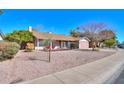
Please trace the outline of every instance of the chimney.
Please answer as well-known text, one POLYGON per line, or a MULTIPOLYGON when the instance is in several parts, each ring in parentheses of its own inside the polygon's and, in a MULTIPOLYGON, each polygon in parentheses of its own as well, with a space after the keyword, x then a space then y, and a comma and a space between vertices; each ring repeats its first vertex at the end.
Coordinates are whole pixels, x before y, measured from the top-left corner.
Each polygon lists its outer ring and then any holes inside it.
POLYGON ((29 26, 28 30, 30 31, 28 32, 32 32, 32 26, 29 26))

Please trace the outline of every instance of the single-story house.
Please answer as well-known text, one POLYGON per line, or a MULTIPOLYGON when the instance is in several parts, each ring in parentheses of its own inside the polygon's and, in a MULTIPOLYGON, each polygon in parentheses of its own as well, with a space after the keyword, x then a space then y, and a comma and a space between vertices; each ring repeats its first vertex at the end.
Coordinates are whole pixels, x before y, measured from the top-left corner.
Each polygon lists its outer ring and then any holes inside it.
POLYGON ((39 32, 35 30, 34 31, 30 25, 29 29, 30 33, 31 31, 34 37, 34 41, 35 49, 40 50, 44 49, 44 47, 47 47, 43 45, 43 41, 47 39, 51 39, 52 41, 50 45, 50 48, 53 49, 61 49, 59 48, 64 49, 70 49, 74 48, 85 49, 89 48, 89 39, 85 37, 81 38, 76 38, 71 36, 67 36, 62 34, 56 34, 43 32, 39 32), (77 46, 79 47, 74 47, 77 46))

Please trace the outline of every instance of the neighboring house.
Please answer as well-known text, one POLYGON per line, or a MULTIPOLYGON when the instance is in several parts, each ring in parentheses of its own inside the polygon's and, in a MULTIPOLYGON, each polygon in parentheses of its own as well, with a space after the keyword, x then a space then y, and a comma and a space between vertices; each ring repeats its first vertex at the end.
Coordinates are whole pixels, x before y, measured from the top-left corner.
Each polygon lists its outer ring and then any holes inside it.
POLYGON ((51 39, 52 41, 50 45, 52 49, 59 49, 59 48, 63 49, 67 49, 76 48, 74 47, 76 44, 80 44, 78 46, 80 49, 89 48, 89 39, 87 38, 81 38, 81 39, 70 36, 66 36, 61 34, 56 34, 50 33, 40 32, 33 30, 32 29, 31 25, 29 28, 30 33, 31 31, 34 37, 34 41, 35 49, 41 50, 45 48, 43 47, 47 47, 43 45, 43 41, 46 39, 51 39))

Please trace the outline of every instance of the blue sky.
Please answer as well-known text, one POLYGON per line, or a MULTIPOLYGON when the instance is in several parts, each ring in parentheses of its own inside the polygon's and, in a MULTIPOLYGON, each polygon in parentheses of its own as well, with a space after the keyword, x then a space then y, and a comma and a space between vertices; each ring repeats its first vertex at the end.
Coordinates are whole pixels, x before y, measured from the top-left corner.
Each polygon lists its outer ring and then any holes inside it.
POLYGON ((64 34, 68 35, 70 30, 84 24, 86 24, 90 22, 102 22, 106 24, 111 28, 114 29, 117 35, 118 40, 120 41, 124 41, 124 30, 123 32, 124 26, 124 10, 90 10, 84 10, 86 9, 76 10, 73 9, 69 10, 70 9, 66 10, 46 10, 40 9, 36 10, 30 9, 31 10, 11 9, 5 9, 3 15, 0 15, 0 28, 4 33, 8 33, 13 31, 16 30, 24 29, 28 29, 28 26, 32 26, 32 27, 37 29, 42 32, 50 32, 58 34, 64 34))

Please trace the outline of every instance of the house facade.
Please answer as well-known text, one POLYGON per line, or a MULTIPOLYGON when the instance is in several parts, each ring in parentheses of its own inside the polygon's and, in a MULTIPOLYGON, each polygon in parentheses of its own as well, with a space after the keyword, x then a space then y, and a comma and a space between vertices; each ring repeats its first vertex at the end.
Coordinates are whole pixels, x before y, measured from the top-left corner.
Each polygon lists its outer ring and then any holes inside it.
POLYGON ((32 30, 32 27, 29 27, 29 31, 32 32, 32 33, 34 37, 34 41, 35 49, 38 50, 42 50, 46 47, 50 47, 52 49, 71 49, 78 48, 80 49, 89 48, 89 40, 86 38, 81 38, 81 39, 70 36, 66 36, 62 34, 55 34, 51 33, 39 32, 35 30, 32 30), (46 39, 50 39, 52 41, 50 45, 48 46, 49 45, 45 46, 43 43, 45 39, 46 41, 46 39))

